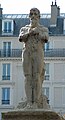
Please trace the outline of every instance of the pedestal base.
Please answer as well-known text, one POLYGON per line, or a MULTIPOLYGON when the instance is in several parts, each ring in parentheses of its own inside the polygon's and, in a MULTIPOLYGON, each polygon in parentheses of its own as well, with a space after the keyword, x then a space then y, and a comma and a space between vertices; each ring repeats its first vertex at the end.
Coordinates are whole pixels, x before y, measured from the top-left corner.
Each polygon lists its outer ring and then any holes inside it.
POLYGON ((29 110, 18 110, 6 113, 5 112, 2 116, 2 120, 62 120, 58 114, 52 111, 47 111, 42 109, 38 109, 32 110, 33 109, 29 110))

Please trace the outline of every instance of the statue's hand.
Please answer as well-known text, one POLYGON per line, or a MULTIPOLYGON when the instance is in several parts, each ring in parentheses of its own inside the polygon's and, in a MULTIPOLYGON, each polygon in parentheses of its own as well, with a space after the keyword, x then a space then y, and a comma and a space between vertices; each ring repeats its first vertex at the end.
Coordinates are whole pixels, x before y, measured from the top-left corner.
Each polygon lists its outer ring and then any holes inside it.
POLYGON ((29 32, 30 35, 39 35, 39 31, 38 31, 37 27, 30 29, 29 32))
POLYGON ((24 42, 23 41, 25 42, 27 40, 28 34, 22 34, 20 33, 18 38, 20 42, 24 42))

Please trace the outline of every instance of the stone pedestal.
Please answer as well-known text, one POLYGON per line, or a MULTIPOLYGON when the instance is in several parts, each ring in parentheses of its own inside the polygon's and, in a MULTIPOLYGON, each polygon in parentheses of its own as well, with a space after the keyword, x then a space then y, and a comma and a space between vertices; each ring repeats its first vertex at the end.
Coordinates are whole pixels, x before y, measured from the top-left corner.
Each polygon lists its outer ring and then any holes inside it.
POLYGON ((34 110, 18 110, 6 113, 5 112, 2 116, 2 120, 62 120, 58 114, 52 111, 47 110, 49 111, 47 111, 42 109, 36 109, 34 110))

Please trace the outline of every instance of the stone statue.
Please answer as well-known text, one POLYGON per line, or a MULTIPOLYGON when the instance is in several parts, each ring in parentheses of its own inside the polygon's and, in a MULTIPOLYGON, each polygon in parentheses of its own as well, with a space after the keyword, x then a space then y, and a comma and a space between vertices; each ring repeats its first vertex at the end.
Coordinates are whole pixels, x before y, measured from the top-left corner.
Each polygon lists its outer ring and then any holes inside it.
POLYGON ((45 69, 44 64, 44 54, 43 49, 44 51, 44 45, 46 41, 47 43, 48 39, 48 29, 45 27, 39 24, 40 16, 40 11, 36 8, 32 8, 30 11, 29 16, 30 20, 30 24, 25 26, 26 27, 22 27, 20 30, 19 39, 20 42, 24 42, 25 44, 25 49, 23 55, 23 66, 24 74, 26 79, 25 80, 25 88, 27 99, 27 106, 25 107, 30 108, 39 108, 40 101, 42 97, 42 85, 44 78, 45 69))

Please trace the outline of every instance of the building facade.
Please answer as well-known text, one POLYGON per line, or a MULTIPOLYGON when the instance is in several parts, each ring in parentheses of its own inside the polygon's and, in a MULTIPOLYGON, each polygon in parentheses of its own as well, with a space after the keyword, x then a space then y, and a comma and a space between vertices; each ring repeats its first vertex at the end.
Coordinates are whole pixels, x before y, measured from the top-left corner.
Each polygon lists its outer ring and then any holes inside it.
MULTIPOLYGON (((2 11, 3 11, 1 7, 0 5, 0 114, 4 112, 6 112, 15 109, 20 101, 24 101, 26 99, 25 92, 25 84, 23 71, 22 60, 23 62, 22 55, 24 48, 24 43, 20 43, 18 40, 19 31, 21 27, 27 24, 29 24, 29 19, 28 14, 11 14, 13 15, 7 14, 3 14, 2 11)), ((44 59, 45 63, 45 79, 42 86, 42 92, 48 97, 48 101, 51 108, 53 110, 61 114, 65 114, 65 14, 61 14, 60 12, 60 8, 58 7, 56 1, 54 4, 52 1, 51 10, 51 14, 41 14, 41 16, 40 23, 45 26, 48 27, 49 31, 49 38, 48 43, 45 44, 44 55, 45 55, 44 59)), ((1 116, 0 118, 1 120, 1 116)))
POLYGON ((61 35, 57 36, 57 35, 53 36, 50 36, 49 39, 49 48, 45 53, 45 59, 46 67, 45 76, 45 80, 43 86, 44 91, 47 96, 49 99, 49 103, 51 107, 51 109, 52 109, 60 113, 60 114, 64 114, 65 112, 65 44, 64 46, 65 42, 65 36, 61 35))

